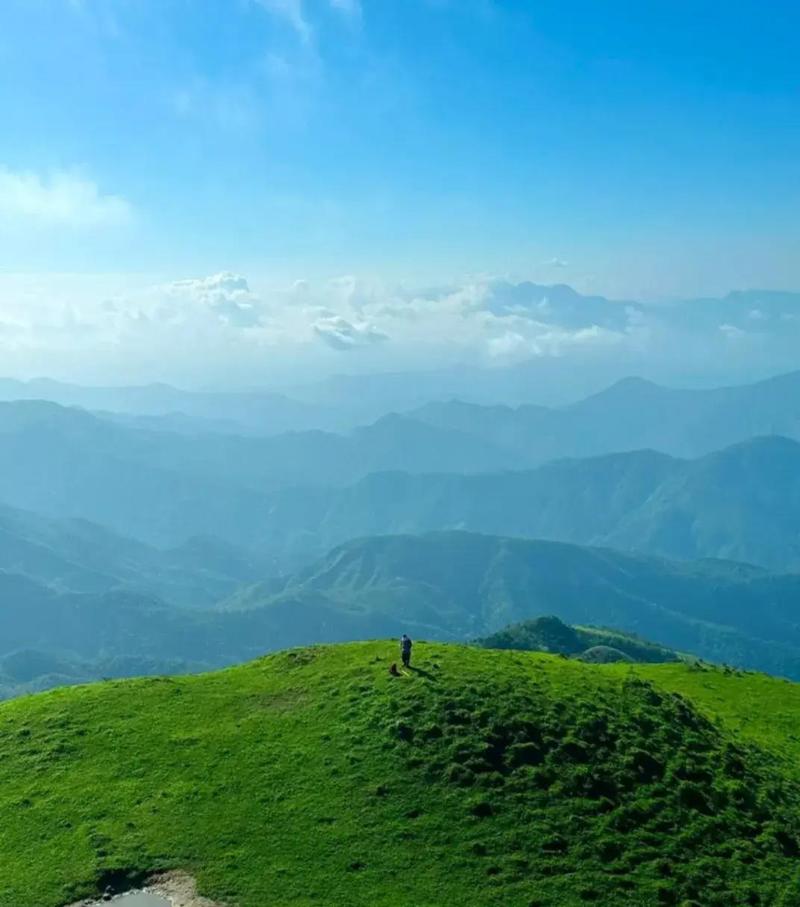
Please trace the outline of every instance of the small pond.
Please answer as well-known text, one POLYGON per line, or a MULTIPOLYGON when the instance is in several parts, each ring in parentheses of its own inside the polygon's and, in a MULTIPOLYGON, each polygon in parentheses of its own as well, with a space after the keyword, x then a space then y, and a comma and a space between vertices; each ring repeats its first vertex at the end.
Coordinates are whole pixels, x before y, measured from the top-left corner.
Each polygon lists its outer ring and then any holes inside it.
POLYGON ((171 907, 170 902, 162 896, 146 892, 131 892, 113 898, 109 901, 99 902, 103 905, 107 904, 116 907, 171 907))
POLYGON ((68 907, 223 907, 220 904, 197 894, 195 879, 178 870, 165 873, 156 873, 144 882, 142 888, 119 894, 107 899, 99 898, 74 903, 68 907))

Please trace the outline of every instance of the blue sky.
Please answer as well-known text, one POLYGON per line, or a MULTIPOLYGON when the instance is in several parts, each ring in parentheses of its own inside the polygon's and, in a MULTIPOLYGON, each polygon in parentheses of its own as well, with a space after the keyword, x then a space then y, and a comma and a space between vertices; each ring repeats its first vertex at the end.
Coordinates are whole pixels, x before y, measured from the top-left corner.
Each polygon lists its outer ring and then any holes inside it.
POLYGON ((14 300, 118 295, 130 288, 227 272, 245 276, 258 292, 349 275, 373 283, 421 287, 494 274, 569 284, 606 295, 652 299, 709 295, 752 286, 800 289, 800 56, 796 51, 800 9, 796 2, 577 0, 4 0, 0 9, 0 258, 0 290, 14 300))

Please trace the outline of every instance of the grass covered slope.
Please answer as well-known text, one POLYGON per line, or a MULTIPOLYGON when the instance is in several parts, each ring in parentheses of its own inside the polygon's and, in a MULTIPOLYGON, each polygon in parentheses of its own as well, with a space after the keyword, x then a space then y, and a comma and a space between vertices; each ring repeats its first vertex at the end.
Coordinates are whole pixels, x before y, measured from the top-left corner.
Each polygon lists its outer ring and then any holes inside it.
POLYGON ((800 679, 800 635, 796 605, 800 591, 800 574, 774 575, 750 565, 724 561, 676 562, 616 551, 532 539, 499 537, 461 531, 447 531, 422 535, 375 536, 348 542, 284 581, 283 589, 277 580, 247 589, 229 603, 230 609, 262 615, 280 636, 273 642, 267 634, 247 638, 270 640, 271 647, 398 635, 406 629, 416 636, 453 641, 481 638, 513 623, 551 614, 572 625, 611 627, 711 661, 735 665, 800 679), (310 618, 317 633, 309 635, 310 618))
POLYGON ((123 877, 135 880, 155 869, 181 867, 197 875, 203 892, 239 907, 310 905, 433 907, 462 903, 524 907, 579 904, 784 905, 797 904, 800 787, 787 768, 797 754, 797 723, 770 725, 771 734, 736 730, 747 710, 781 702, 786 716, 800 714, 798 687, 754 675, 730 675, 678 665, 597 667, 544 655, 441 645, 417 645, 417 670, 395 679, 387 671, 394 644, 362 643, 291 651, 210 675, 120 682, 61 690, 0 705, 0 906, 58 907, 123 877), (698 693, 699 709, 682 692, 698 693))
POLYGON ((548 652, 574 657, 597 663, 605 663, 618 660, 623 661, 653 663, 673 662, 679 660, 679 655, 675 651, 624 632, 605 628, 570 626, 553 616, 546 616, 510 625, 489 636, 476 640, 476 644, 484 648, 548 652))

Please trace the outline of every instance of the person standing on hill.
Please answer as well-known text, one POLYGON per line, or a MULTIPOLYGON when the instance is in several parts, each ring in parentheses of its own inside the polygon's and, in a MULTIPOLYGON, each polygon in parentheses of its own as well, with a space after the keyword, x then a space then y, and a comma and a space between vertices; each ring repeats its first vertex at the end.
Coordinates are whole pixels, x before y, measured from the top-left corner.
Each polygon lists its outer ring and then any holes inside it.
POLYGON ((413 643, 406 633, 402 635, 400 642, 400 646, 402 662, 404 667, 408 668, 410 665, 411 652, 413 643))

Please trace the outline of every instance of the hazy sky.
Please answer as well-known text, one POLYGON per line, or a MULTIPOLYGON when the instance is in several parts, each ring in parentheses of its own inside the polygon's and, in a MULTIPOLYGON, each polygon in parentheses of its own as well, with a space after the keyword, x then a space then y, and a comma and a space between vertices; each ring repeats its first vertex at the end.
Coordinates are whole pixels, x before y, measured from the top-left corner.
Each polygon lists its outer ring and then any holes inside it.
MULTIPOLYGON (((406 337, 398 364, 423 360, 455 331, 473 360, 551 354, 512 325, 463 318, 464 295, 484 293, 489 276, 561 283, 619 298, 699 297, 750 287, 800 289, 800 7, 795 0, 654 0, 534 0, 1 0, 0 15, 0 337, 6 361, 20 372, 74 371, 70 350, 102 360, 135 349, 128 372, 156 377, 164 350, 187 330, 205 357, 237 349, 246 331, 256 379, 299 343, 323 370, 354 348, 371 348, 376 365, 395 354, 394 336, 406 337), (385 304, 399 321, 410 297, 409 318, 426 327, 392 333, 380 311, 385 304)), ((579 343, 606 342, 600 325, 579 343)))

